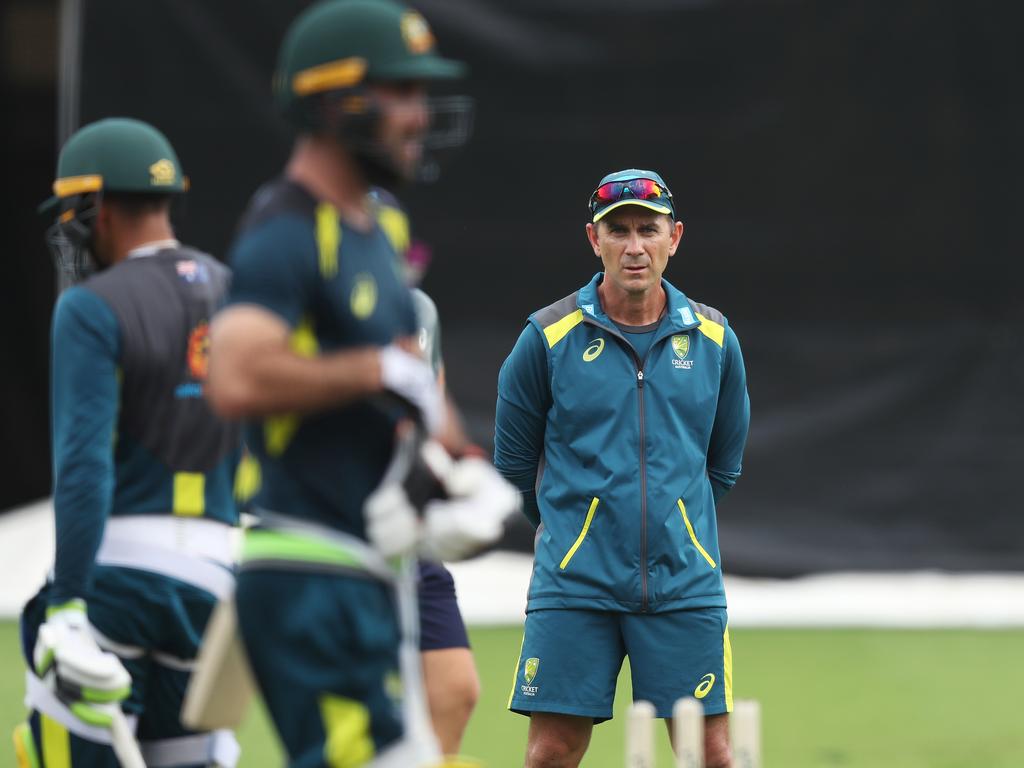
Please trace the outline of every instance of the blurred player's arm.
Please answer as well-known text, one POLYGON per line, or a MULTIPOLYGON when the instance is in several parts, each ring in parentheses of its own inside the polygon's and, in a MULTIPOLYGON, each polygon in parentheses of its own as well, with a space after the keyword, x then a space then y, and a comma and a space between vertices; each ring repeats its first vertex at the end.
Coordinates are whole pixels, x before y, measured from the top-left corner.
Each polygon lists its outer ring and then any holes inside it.
POLYGON ((45 622, 39 627, 32 663, 40 680, 66 702, 75 715, 91 725, 109 727, 116 712, 110 707, 130 694, 131 679, 117 657, 98 648, 89 628, 83 596, 91 593, 95 560, 112 503, 114 482, 114 446, 119 397, 118 370, 120 334, 116 316, 103 300, 84 287, 72 287, 61 296, 54 312, 51 361, 52 437, 54 464, 54 502, 56 535, 55 572, 45 622))
POLYGON ((52 332, 51 393, 55 525, 56 530, 55 577, 50 603, 58 605, 88 593, 92 583, 92 568, 112 503, 114 483, 114 445, 119 396, 118 371, 120 333, 115 314, 99 296, 83 287, 73 287, 62 295, 55 308, 52 332))
MULTIPOLYGON (((386 391, 394 392, 417 407, 433 430, 439 422, 444 409, 431 368, 416 355, 413 338, 384 347, 367 346, 317 355, 315 339, 293 332, 302 325, 304 311, 313 304, 319 276, 311 255, 281 246, 279 242, 249 239, 234 255, 230 304, 216 316, 211 328, 211 352, 206 394, 215 410, 226 418, 258 417, 286 412, 310 412, 336 407, 386 391)), ((414 329, 411 316, 409 328, 410 337, 414 329)))
POLYGON ((539 463, 543 447, 547 413, 552 404, 544 343, 538 331, 531 325, 527 325, 499 373, 495 423, 495 442, 494 465, 502 475, 518 489, 522 496, 524 514, 535 528, 541 523, 536 496, 536 485, 539 463))
POLYGON ((708 451, 708 473, 716 503, 734 486, 741 473, 743 453, 747 438, 750 416, 750 406, 746 383, 745 367, 737 336, 730 327, 726 326, 724 339, 723 360, 719 398, 708 451))
POLYGON ((293 349, 290 342, 292 329, 280 316, 260 306, 247 304, 231 305, 217 315, 211 329, 211 353, 207 395, 217 411, 228 417, 260 416, 283 412, 309 412, 344 404, 383 390, 379 351, 375 347, 358 348, 315 357, 304 357, 293 349))

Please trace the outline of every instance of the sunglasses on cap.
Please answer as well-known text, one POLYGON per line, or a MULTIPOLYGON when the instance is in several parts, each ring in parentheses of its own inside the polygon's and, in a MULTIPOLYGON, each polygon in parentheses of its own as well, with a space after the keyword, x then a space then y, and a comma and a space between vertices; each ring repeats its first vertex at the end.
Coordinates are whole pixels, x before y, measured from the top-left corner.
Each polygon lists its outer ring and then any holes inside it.
POLYGON ((673 208, 671 200, 672 195, 668 188, 651 179, 645 178, 638 178, 624 181, 612 181, 599 186, 592 194, 589 205, 592 213, 604 206, 628 198, 645 201, 656 201, 673 208))

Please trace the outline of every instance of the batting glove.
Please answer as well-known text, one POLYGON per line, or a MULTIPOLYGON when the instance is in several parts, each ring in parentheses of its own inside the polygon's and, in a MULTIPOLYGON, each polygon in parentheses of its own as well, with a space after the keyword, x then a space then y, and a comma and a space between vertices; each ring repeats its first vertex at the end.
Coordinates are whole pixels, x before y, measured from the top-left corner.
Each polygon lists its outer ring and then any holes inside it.
POLYGON ((73 714, 87 724, 103 727, 110 727, 112 719, 110 708, 128 697, 131 691, 131 677, 116 655, 99 649, 91 632, 86 614, 84 601, 76 599, 48 610, 46 620, 39 628, 33 656, 36 674, 50 690, 66 703, 73 714))
POLYGON ((506 521, 520 510, 521 498, 519 492, 498 473, 488 461, 477 457, 467 457, 453 463, 443 479, 444 486, 450 497, 446 500, 435 500, 428 502, 425 509, 422 533, 418 551, 424 559, 439 561, 454 561, 471 557, 487 546, 496 542, 503 534, 506 521))
POLYGON ((440 430, 445 418, 446 406, 436 380, 433 369, 426 361, 393 344, 381 349, 380 358, 382 381, 384 388, 411 404, 418 410, 429 433, 433 434, 440 430))

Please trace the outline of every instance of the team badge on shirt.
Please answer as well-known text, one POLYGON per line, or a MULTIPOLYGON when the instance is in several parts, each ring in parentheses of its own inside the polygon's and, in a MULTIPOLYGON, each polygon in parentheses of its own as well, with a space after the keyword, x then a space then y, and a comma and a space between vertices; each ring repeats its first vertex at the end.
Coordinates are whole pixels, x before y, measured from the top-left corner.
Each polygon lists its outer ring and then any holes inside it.
POLYGON ((356 276, 350 296, 350 307, 354 316, 363 321, 372 315, 376 306, 378 293, 376 281, 370 273, 361 273, 356 276))
POLYGON ((672 336, 671 341, 672 348, 675 355, 672 361, 673 366, 678 369, 691 369, 693 365, 693 360, 686 359, 690 348, 690 337, 686 334, 672 336))

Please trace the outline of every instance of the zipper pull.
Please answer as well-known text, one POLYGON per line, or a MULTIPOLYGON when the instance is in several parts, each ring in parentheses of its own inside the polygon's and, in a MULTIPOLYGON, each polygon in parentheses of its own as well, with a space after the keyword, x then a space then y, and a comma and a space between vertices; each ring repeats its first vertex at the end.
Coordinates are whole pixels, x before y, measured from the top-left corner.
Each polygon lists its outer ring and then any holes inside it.
POLYGON ((637 374, 638 386, 643 386, 644 376, 643 370, 639 370, 638 369, 637 374))

